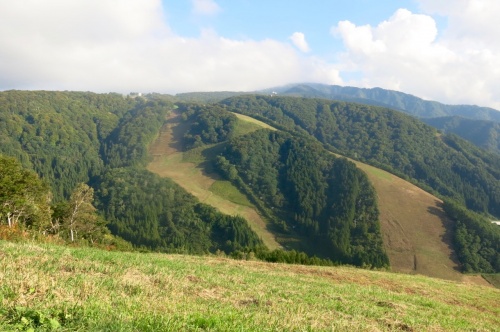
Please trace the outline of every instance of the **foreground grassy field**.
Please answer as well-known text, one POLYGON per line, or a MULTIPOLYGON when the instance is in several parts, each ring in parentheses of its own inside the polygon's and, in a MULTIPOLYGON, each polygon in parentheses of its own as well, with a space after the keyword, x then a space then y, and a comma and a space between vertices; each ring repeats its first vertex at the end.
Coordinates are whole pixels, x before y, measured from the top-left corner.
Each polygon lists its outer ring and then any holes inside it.
POLYGON ((311 267, 265 263, 252 261, 237 261, 219 257, 200 257, 175 255, 108 252, 89 248, 74 248, 32 243, 13 243, 0 241, 0 331, 53 330, 66 331, 348 331, 496 331, 500 326, 500 289, 423 277, 342 267, 311 267))

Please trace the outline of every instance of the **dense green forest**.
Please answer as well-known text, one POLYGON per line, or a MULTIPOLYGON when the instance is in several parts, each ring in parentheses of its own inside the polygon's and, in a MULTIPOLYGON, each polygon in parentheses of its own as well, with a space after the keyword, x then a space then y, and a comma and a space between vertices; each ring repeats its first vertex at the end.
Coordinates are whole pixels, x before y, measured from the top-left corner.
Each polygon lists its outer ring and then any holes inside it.
POLYGON ((438 129, 455 134, 471 142, 479 147, 495 153, 500 153, 500 138, 498 134, 500 127, 500 112, 494 109, 472 105, 448 105, 433 101, 424 100, 415 96, 400 92, 378 88, 361 88, 344 86, 317 84, 296 84, 293 85, 264 90, 267 94, 278 91, 281 96, 289 96, 325 99, 358 103, 389 108, 409 114, 438 129))
POLYGON ((116 126, 119 119, 128 111, 133 108, 135 101, 131 99, 124 99, 121 95, 113 94, 100 94, 73 92, 16 91, 0 92, 0 152, 6 155, 12 156, 21 161, 25 166, 34 170, 51 185, 51 190, 56 202, 68 197, 79 182, 87 182, 103 170, 104 164, 100 154, 101 144, 116 126))
POLYGON ((233 134, 237 120, 235 115, 226 111, 221 107, 217 105, 204 105, 204 106, 193 104, 178 104, 179 111, 182 112, 182 117, 184 121, 188 121, 190 125, 184 136, 184 144, 186 149, 195 148, 203 145, 222 142, 231 138, 233 134))
MULTIPOLYGON (((337 159, 311 138, 295 138, 287 133, 262 130, 249 134, 232 138, 236 120, 236 116, 219 105, 198 106, 192 105, 181 105, 179 109, 185 122, 189 125, 184 136, 188 148, 217 143, 222 143, 224 147, 223 153, 215 158, 215 168, 249 197, 259 209, 261 213, 271 221, 278 232, 298 234, 305 241, 310 255, 319 255, 340 263, 379 267, 388 266, 388 259, 384 251, 380 233, 375 193, 364 174, 352 163, 344 159, 337 159)), ((267 253, 264 256, 260 250, 257 256, 263 259, 276 259, 293 260, 301 258, 287 258, 279 252, 267 253)))
POLYGON ((169 252, 200 253, 222 251, 235 257, 252 255, 262 260, 315 264, 331 264, 330 259, 337 262, 376 267, 389 265, 381 239, 375 193, 365 175, 346 159, 336 158, 325 149, 367 162, 398 174, 457 202, 446 204, 447 212, 455 223, 455 246, 465 271, 498 272, 498 231, 478 220, 482 218, 463 209, 461 205, 478 212, 500 216, 500 157, 488 153, 453 135, 443 134, 415 119, 401 113, 378 107, 335 101, 272 96, 246 96, 234 97, 217 104, 174 103, 175 98, 156 94, 134 98, 113 94, 99 94, 78 92, 8 91, 0 93, 0 220, 5 225, 17 224, 41 234, 56 235, 66 241, 100 242, 126 248, 127 244, 109 233, 120 236, 139 248, 169 252), (161 178, 145 170, 148 159, 148 145, 155 139, 167 115, 176 106, 189 127, 184 134, 185 148, 215 145, 223 152, 214 161, 214 167, 248 196, 279 235, 292 234, 304 240, 307 253, 325 258, 324 260, 294 251, 268 251, 243 218, 224 215, 198 201, 170 180, 161 178), (270 123, 281 131, 262 130, 242 136, 234 137, 236 117, 229 111, 246 114, 270 123))
POLYGON ((221 251, 229 252, 261 246, 261 242, 242 218, 223 215, 212 208, 202 204, 175 184, 143 170, 148 161, 147 149, 150 142, 156 137, 165 117, 174 106, 169 99, 156 95, 146 98, 131 98, 116 94, 100 94, 77 92, 31 92, 9 91, 0 93, 0 154, 14 158, 1 157, 0 161, 1 189, 1 221, 6 224, 14 218, 18 225, 39 233, 56 235, 68 239, 95 242, 105 238, 107 228, 139 247, 153 250, 197 253, 221 251))
POLYGON ((165 117, 172 107, 169 103, 154 101, 147 101, 138 97, 131 109, 121 117, 117 125, 102 142, 102 146, 100 150, 105 164, 109 167, 144 166, 148 160, 148 145, 157 135, 159 130, 163 124, 165 117))
MULTIPOLYGON (((426 100, 401 92, 377 88, 370 89, 345 86, 318 84, 308 83, 310 84, 295 84, 256 91, 252 94, 261 94, 268 95, 277 93, 281 96, 316 98, 348 102, 353 102, 368 105, 385 107, 409 114, 438 129, 455 134, 471 142, 479 147, 495 153, 500 153, 500 138, 499 134, 500 112, 490 108, 471 105, 448 105, 433 101, 426 100)), ((247 92, 193 92, 174 96, 176 100, 203 103, 210 103, 219 102, 227 98, 251 94, 247 92)))
POLYGON ((478 148, 454 135, 442 135, 433 128, 409 116, 396 111, 368 105, 315 99, 268 96, 242 96, 228 99, 222 102, 228 110, 254 116, 284 130, 300 135, 308 134, 315 137, 329 149, 342 154, 374 165, 386 169, 407 179, 413 179, 425 189, 432 190, 444 196, 453 198, 473 210, 500 216, 500 156, 490 153, 478 148))
POLYGON ((326 152, 322 146, 309 139, 295 138, 287 133, 261 130, 230 140, 223 153, 217 160, 217 169, 228 179, 245 192, 259 206, 263 207, 283 232, 296 232, 308 242, 312 252, 342 263, 380 267, 388 265, 388 259, 384 252, 379 226, 375 193, 364 173, 357 169, 355 165, 345 159, 339 159, 326 152))
POLYGON ((145 170, 130 168, 115 168, 105 173, 100 182, 97 189, 98 207, 109 222, 109 227, 113 233, 141 247, 167 252, 200 253, 215 252, 219 250, 229 253, 236 250, 241 250, 262 245, 261 241, 249 227, 245 220, 240 217, 224 215, 207 205, 199 203, 196 199, 170 180, 162 178, 145 170))
POLYGON ((464 272, 500 273, 500 227, 490 222, 483 217, 477 214, 467 210, 460 205, 450 200, 445 200, 444 209, 447 214, 454 223, 453 230, 453 239, 456 251, 464 272))
POLYGON ((500 123, 491 121, 481 120, 474 120, 456 116, 422 119, 422 121, 440 130, 445 133, 452 133, 457 135, 486 150, 500 154, 500 123))

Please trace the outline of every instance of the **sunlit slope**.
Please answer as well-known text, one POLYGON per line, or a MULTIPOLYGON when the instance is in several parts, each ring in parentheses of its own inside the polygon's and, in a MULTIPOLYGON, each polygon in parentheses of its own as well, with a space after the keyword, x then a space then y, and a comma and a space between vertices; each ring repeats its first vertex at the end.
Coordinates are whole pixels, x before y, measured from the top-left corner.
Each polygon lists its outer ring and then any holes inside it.
MULTIPOLYGON (((196 149, 183 153, 181 139, 186 130, 185 125, 181 123, 179 114, 173 112, 162 128, 158 137, 150 147, 150 153, 153 157, 153 161, 147 166, 149 170, 163 177, 169 177, 190 193, 197 197, 202 202, 214 206, 222 212, 231 215, 239 215, 245 218, 253 229, 261 238, 266 246, 271 249, 282 247, 275 239, 274 235, 266 229, 266 224, 246 197, 227 181, 223 180, 212 172, 207 172, 207 168, 202 164, 206 161, 204 155, 215 153, 220 146, 214 146, 210 148, 196 149)), ((237 132, 243 134, 261 128, 256 120, 249 118, 238 125, 237 132)))
POLYGON ((381 229, 385 248, 390 261, 392 271, 404 273, 420 274, 432 277, 489 285, 481 276, 465 275, 459 272, 458 262, 452 249, 451 236, 448 231, 452 225, 442 208, 442 201, 433 195, 410 183, 390 173, 372 166, 353 160, 359 168, 365 172, 377 193, 381 229))
POLYGON ((0 240, 0 331, 496 331, 500 325, 500 289, 460 283, 421 276, 414 276, 346 267, 325 267, 275 264, 252 261, 238 261, 220 257, 111 252, 90 248, 80 248, 28 243, 11 243, 0 240))
POLYGON ((472 281, 487 284, 481 277, 466 277, 458 271, 458 264, 451 247, 451 238, 447 231, 451 226, 442 208, 442 201, 416 186, 400 178, 380 169, 357 161, 356 165, 366 173, 377 192, 381 227, 385 247, 390 260, 392 270, 397 272, 421 274, 429 276, 452 280, 472 281))
POLYGON ((452 249, 450 235, 448 231, 451 226, 442 208, 442 201, 433 195, 406 181, 390 173, 366 164, 355 161, 356 165, 366 173, 377 192, 381 227, 385 247, 390 260, 392 270, 396 272, 419 274, 446 279, 486 284, 488 283, 479 276, 466 276, 459 272, 458 263, 452 249))
POLYGON ((446 230, 451 226, 441 206, 442 202, 437 198, 412 184, 387 172, 356 161, 357 166, 365 171, 377 192, 380 215, 381 228, 387 253, 394 271, 409 273, 415 273, 452 280, 462 280, 463 276, 458 270, 457 262, 451 249, 451 240, 446 230))

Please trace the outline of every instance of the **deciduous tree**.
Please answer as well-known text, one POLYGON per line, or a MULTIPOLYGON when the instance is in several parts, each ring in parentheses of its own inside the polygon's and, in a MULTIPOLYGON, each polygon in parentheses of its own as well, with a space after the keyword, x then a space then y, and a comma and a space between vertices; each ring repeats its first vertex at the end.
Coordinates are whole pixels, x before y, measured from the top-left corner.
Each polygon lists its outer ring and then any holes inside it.
POLYGON ((77 233, 80 233, 81 235, 93 233, 98 227, 98 216, 96 212, 96 209, 92 204, 94 197, 94 190, 86 184, 80 183, 75 189, 71 195, 68 205, 68 209, 64 219, 64 227, 69 231, 71 243, 75 240, 77 233))
POLYGON ((46 226, 50 223, 50 201, 51 195, 47 184, 43 181, 33 172, 23 168, 21 164, 13 158, 0 156, 0 219, 2 223, 7 223, 10 228, 18 224, 40 230, 45 230, 46 226))

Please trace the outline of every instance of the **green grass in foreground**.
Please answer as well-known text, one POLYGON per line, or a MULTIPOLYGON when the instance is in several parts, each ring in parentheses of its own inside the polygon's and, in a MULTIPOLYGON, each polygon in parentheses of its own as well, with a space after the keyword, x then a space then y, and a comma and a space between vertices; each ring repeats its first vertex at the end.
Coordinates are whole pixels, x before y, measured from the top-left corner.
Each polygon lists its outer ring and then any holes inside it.
POLYGON ((360 331, 395 330, 418 331, 494 331, 500 326, 500 290, 418 276, 412 276, 342 267, 310 267, 235 260, 215 257, 108 252, 89 248, 73 248, 31 243, 11 243, 0 240, 0 330, 115 331, 360 331))

